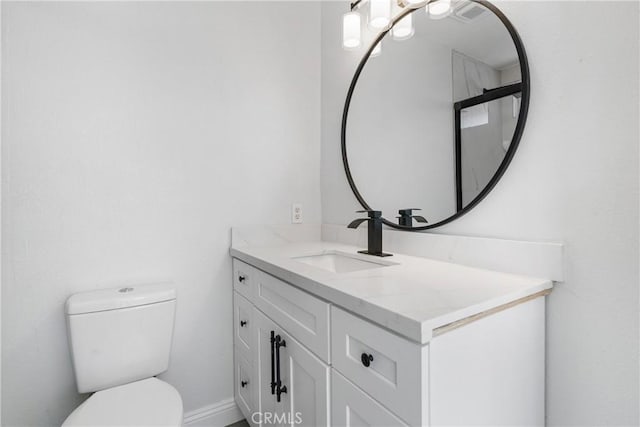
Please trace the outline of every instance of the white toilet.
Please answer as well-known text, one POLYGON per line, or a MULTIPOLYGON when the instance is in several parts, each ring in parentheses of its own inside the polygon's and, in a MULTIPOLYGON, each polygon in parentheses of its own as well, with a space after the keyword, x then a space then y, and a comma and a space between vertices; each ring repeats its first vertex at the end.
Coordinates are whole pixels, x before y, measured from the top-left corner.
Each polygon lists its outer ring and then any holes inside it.
POLYGON ((77 386, 79 393, 95 392, 68 416, 62 426, 181 426, 184 409, 180 395, 174 387, 154 377, 168 369, 173 330, 176 301, 176 291, 169 284, 156 284, 103 290, 74 294, 67 300, 66 309, 68 332, 77 386))

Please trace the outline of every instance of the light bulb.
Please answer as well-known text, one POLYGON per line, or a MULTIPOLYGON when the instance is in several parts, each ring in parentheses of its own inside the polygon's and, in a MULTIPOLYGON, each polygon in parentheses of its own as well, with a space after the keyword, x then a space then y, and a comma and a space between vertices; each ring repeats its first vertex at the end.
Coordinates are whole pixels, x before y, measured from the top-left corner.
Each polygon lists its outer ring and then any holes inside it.
POLYGON ((412 21, 412 13, 409 13, 394 25, 392 29, 392 37, 396 40, 404 40, 408 39, 413 36, 414 32, 412 21))
POLYGON ((381 54, 382 46, 382 41, 379 41, 371 52, 370 57, 376 57, 380 55, 381 54))
POLYGON ((430 18, 435 19, 440 19, 446 17, 450 13, 451 9, 451 0, 435 0, 428 4, 427 8, 430 18))
POLYGON ((361 19, 359 13, 355 12, 349 12, 343 15, 343 47, 346 49, 354 49, 360 46, 361 42, 361 19))
POLYGON ((369 24, 372 28, 377 29, 382 29, 386 27, 390 22, 391 8, 391 4, 390 0, 370 0, 369 3, 370 3, 369 24))

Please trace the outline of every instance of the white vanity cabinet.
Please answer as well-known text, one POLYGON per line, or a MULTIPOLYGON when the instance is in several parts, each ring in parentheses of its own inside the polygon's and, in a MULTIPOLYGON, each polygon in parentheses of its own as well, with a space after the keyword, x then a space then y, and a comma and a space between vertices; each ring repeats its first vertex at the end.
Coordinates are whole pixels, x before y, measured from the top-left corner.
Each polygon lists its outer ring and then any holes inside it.
POLYGON ((234 331, 235 401, 252 426, 380 426, 499 425, 544 425, 544 298, 542 292, 499 307, 487 313, 460 320, 433 330, 433 337, 426 343, 417 342, 390 331, 329 301, 315 296, 239 260, 234 258, 234 331))
POLYGON ((236 374, 235 381, 235 400, 250 425, 279 426, 290 425, 329 426, 330 367, 327 363, 329 355, 329 304, 289 285, 238 260, 234 260, 234 341, 236 374), (277 383, 280 379, 280 390, 277 383))

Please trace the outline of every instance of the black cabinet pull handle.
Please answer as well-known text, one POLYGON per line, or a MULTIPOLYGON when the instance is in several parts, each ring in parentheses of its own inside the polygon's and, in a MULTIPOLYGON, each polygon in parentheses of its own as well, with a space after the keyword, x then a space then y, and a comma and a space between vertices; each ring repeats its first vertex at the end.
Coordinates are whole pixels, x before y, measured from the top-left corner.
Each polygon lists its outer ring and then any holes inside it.
POLYGON ((271 352, 271 395, 275 394, 275 389, 276 385, 275 378, 275 361, 274 357, 275 347, 275 332, 271 330, 270 334, 271 352))
POLYGON ((240 322, 240 326, 242 327, 246 326, 247 322, 248 321, 242 320, 240 322))
POLYGON ((275 338, 276 360, 276 376, 277 402, 281 402, 281 393, 287 393, 287 387, 282 385, 280 371, 281 373, 280 362, 280 347, 286 347, 286 341, 282 339, 279 334, 275 338))
POLYGON ((244 282, 246 279, 246 277, 242 275, 238 275, 240 276, 238 278, 239 282, 244 282))
POLYGON ((249 381, 241 381, 241 387, 243 388, 247 386, 248 382, 249 381))
POLYGON ((373 355, 365 353, 362 353, 361 357, 361 361, 362 363, 365 367, 369 367, 371 363, 374 359, 373 355))

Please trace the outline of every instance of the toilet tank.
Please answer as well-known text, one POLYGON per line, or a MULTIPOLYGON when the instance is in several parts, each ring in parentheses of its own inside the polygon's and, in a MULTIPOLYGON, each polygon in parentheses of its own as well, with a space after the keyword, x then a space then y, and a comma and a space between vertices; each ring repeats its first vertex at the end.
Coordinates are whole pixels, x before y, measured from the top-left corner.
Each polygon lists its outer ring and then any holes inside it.
POLYGON ((168 369, 174 324, 176 300, 176 290, 169 284, 151 284, 78 293, 69 297, 66 303, 66 313, 70 348, 78 391, 82 393, 96 391, 128 383, 160 374, 168 369))

